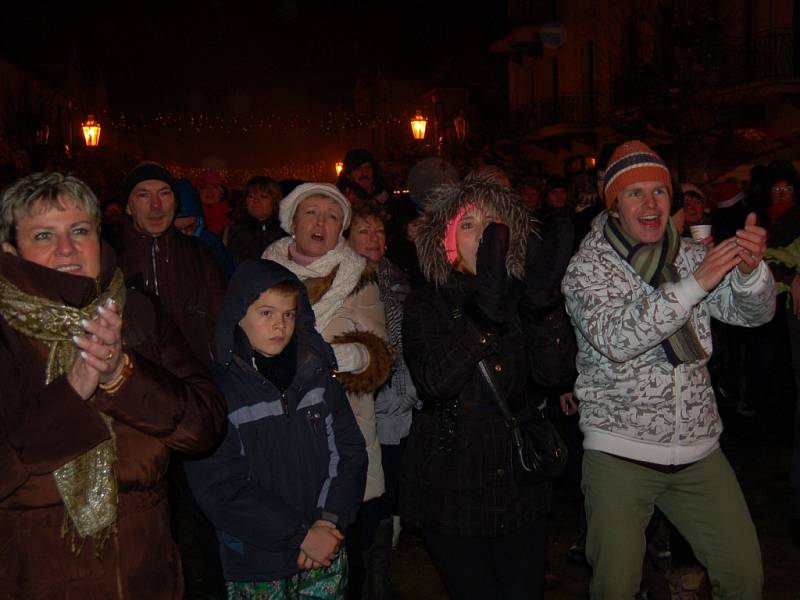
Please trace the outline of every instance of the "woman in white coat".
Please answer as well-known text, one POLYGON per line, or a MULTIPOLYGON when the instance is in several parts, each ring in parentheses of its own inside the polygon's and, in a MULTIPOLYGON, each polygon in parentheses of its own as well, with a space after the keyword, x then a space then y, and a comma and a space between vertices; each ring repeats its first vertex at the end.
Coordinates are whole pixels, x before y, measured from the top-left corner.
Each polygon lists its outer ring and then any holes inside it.
POLYGON ((335 376, 345 389, 352 408, 365 439, 369 462, 364 500, 355 529, 348 534, 348 552, 352 571, 351 584, 358 585, 361 554, 372 545, 379 520, 379 510, 376 502, 370 502, 383 494, 385 489, 381 460, 380 445, 377 438, 373 392, 381 386, 391 374, 393 359, 385 328, 384 306, 380 300, 376 268, 351 249, 341 234, 350 224, 351 210, 348 200, 334 185, 323 183, 306 183, 298 186, 282 200, 279 211, 280 225, 292 236, 275 241, 264 252, 262 257, 280 263, 298 276, 306 286, 316 319, 316 328, 335 351, 338 368, 335 376))

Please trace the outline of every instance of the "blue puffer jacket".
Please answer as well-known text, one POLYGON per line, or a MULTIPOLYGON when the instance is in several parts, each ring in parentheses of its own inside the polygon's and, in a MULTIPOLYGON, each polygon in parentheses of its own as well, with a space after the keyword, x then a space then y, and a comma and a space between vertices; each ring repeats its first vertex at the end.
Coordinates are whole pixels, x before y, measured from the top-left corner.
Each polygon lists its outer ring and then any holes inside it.
POLYGON ((217 529, 225 577, 228 581, 268 581, 287 577, 299 571, 296 562, 300 547, 310 526, 318 519, 330 520, 342 531, 354 520, 364 492, 367 462, 365 444, 344 392, 329 372, 335 365, 334 353, 314 329, 314 316, 303 285, 291 272, 271 261, 253 260, 242 263, 232 278, 217 325, 213 377, 228 401, 228 430, 221 445, 210 458, 186 464, 188 480, 199 504, 217 529), (294 339, 297 361, 294 379, 283 394, 253 367, 253 350, 237 325, 259 294, 285 280, 293 283, 300 291, 294 339))

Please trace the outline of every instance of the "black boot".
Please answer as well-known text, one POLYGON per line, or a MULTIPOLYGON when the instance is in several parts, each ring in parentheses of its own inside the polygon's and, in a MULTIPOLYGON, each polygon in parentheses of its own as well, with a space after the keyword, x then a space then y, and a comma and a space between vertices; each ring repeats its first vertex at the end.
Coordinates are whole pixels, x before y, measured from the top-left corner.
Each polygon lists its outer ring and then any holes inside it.
POLYGON ((391 561, 393 526, 392 518, 388 518, 381 521, 377 530, 373 546, 365 554, 365 561, 367 569, 366 579, 361 600, 398 600, 399 596, 391 591, 389 579, 391 561))

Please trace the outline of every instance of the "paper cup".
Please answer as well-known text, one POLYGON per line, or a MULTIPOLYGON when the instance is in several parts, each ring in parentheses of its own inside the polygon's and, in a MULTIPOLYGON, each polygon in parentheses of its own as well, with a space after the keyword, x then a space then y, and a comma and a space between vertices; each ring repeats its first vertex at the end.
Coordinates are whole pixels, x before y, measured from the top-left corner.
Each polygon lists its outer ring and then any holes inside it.
POLYGON ((711 225, 694 225, 690 227, 690 232, 693 240, 697 241, 701 241, 707 238, 711 235, 711 225))

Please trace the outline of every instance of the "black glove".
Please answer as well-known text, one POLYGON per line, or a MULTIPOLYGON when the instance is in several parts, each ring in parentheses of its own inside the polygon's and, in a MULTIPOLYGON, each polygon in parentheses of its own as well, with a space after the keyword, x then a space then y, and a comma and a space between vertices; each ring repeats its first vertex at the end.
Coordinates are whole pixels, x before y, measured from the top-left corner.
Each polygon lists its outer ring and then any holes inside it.
POLYGON ((561 298, 560 285, 568 264, 573 254, 575 233, 572 222, 567 215, 556 215, 549 221, 546 231, 541 239, 534 233, 529 235, 526 258, 525 279, 526 295, 529 307, 535 310, 550 308, 559 302, 561 298))
POLYGON ((509 246, 510 231, 507 225, 500 223, 490 223, 485 229, 477 252, 476 265, 477 287, 474 297, 474 303, 476 307, 484 317, 494 324, 501 324, 505 322, 505 308, 508 302, 508 292, 510 284, 510 279, 506 267, 506 258, 509 246))

